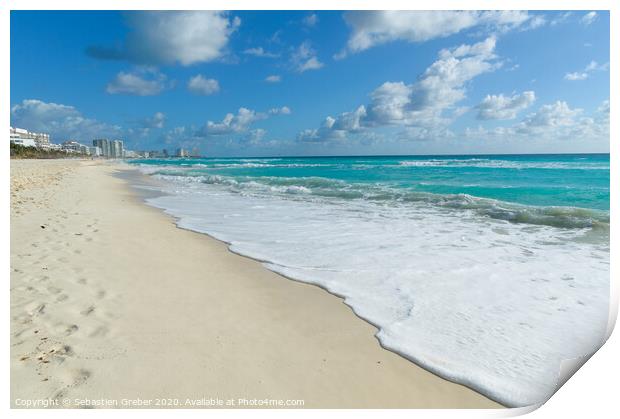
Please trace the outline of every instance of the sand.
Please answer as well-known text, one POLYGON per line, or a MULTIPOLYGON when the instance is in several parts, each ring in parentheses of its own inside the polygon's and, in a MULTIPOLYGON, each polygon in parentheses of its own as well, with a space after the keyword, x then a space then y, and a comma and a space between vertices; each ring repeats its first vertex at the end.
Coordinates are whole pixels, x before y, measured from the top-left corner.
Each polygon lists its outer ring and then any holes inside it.
POLYGON ((356 316, 342 301, 319 287, 288 280, 264 268, 259 262, 230 253, 225 245, 209 237, 177 228, 173 219, 146 204, 118 173, 129 168, 108 162, 67 160, 43 161, 11 161, 11 406, 16 407, 42 406, 95 407, 254 407, 280 403, 294 407, 321 408, 493 408, 502 406, 465 387, 443 379, 382 348, 374 336, 377 329, 356 316))

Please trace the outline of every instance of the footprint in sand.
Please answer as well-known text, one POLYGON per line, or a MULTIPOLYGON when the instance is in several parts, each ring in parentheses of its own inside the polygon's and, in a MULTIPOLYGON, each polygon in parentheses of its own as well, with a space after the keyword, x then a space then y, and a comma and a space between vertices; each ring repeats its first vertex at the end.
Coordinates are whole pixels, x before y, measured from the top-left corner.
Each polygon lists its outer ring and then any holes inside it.
POLYGON ((33 317, 37 315, 44 314, 45 307, 44 303, 37 302, 33 302, 25 306, 26 311, 29 315, 33 317))
POLYGON ((57 294, 61 292, 62 290, 58 288, 53 286, 49 286, 48 288, 47 286, 47 291, 52 294, 57 294))
POLYGON ((88 334, 89 337, 104 337, 109 333, 109 329, 105 326, 97 326, 93 331, 88 334))
POLYGON ((73 334, 79 330, 78 326, 74 324, 65 324, 59 323, 54 326, 54 332, 57 334, 64 334, 65 336, 69 336, 73 334))
POLYGON ((81 311, 79 312, 84 316, 88 316, 92 314, 95 310, 95 306, 92 305, 88 307, 81 311))

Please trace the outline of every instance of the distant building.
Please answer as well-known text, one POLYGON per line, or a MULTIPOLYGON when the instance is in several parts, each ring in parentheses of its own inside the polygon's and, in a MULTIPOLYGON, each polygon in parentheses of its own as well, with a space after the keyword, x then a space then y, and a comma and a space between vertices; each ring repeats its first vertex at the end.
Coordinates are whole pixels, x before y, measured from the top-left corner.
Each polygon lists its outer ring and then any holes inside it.
POLYGON ((100 155, 106 158, 114 159, 119 158, 125 158, 125 151, 123 141, 121 140, 95 139, 92 143, 94 147, 97 147, 101 149, 100 155))
POLYGON ((110 144, 110 158, 124 158, 124 150, 123 141, 121 140, 113 140, 110 144))
POLYGON ((98 157, 102 156, 102 151, 100 147, 96 146, 92 146, 88 147, 89 151, 89 154, 94 157, 98 157))
POLYGON ((49 148, 50 144, 50 135, 45 133, 40 133, 32 132, 22 128, 10 127, 10 141, 17 144, 28 146, 33 146, 41 148, 49 148))
POLYGON ((11 137, 10 140, 11 143, 27 147, 35 147, 37 146, 35 140, 31 139, 23 139, 18 137, 16 138, 11 137))
POLYGON ((176 151, 176 156, 179 157, 188 157, 189 155, 188 151, 183 148, 178 148, 176 151))
POLYGON ((82 154, 90 155, 90 147, 73 140, 68 140, 63 142, 61 146, 62 150, 69 153, 82 154))
POLYGON ((94 147, 98 147, 101 151, 100 155, 106 158, 110 158, 110 144, 109 140, 105 139, 96 139, 92 142, 94 147))

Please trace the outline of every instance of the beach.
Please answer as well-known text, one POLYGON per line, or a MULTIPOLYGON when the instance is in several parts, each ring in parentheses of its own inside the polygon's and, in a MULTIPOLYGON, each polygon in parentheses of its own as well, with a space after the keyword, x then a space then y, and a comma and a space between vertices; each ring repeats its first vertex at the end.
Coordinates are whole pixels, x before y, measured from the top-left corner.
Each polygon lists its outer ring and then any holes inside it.
POLYGON ((260 262, 230 252, 227 245, 208 236, 176 227, 175 219, 143 203, 144 196, 130 186, 127 178, 140 179, 136 170, 122 164, 86 160, 11 161, 11 406, 29 408, 28 401, 49 399, 67 403, 64 407, 239 407, 261 407, 264 400, 277 400, 279 404, 264 407, 347 408, 497 408, 501 405, 464 386, 438 377, 395 353, 382 348, 375 335, 378 329, 360 318, 341 299, 316 286, 287 279, 265 268, 260 262))

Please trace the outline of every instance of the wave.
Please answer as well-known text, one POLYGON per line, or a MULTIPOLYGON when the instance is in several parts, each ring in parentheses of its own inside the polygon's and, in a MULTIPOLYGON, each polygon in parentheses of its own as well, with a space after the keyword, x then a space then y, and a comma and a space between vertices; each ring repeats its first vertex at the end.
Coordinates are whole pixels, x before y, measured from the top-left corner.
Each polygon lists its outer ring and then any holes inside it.
POLYGON ((593 228, 608 234, 610 218, 608 211, 564 206, 529 206, 487 198, 478 197, 463 193, 455 194, 443 194, 419 191, 372 183, 349 183, 342 180, 317 177, 306 177, 300 178, 265 176, 260 177, 211 175, 198 171, 160 169, 148 172, 163 179, 180 182, 201 183, 226 187, 234 192, 250 194, 275 194, 287 197, 294 195, 318 198, 348 200, 362 200, 385 205, 402 205, 423 204, 451 210, 470 210, 481 216, 511 222, 565 228, 593 228))
POLYGON ((605 244, 591 242, 579 228, 563 229, 531 225, 532 218, 583 219, 591 215, 576 208, 526 208, 531 214, 493 216, 513 219, 511 223, 479 216, 481 211, 509 212, 502 202, 490 203, 467 195, 425 195, 426 199, 395 200, 396 190, 321 178, 237 178, 196 173, 185 177, 180 171, 166 170, 156 176, 162 179, 166 194, 148 201, 177 218, 178 226, 210 235, 229 244, 230 250, 263 262, 266 267, 289 278, 315 284, 342 298, 358 316, 377 326, 381 345, 448 379, 467 385, 508 406, 522 406, 543 402, 555 392, 560 361, 591 353, 602 344, 608 316, 609 250, 605 244), (339 194, 336 198, 324 194, 339 194))
POLYGON ((602 163, 582 162, 537 162, 533 161, 525 162, 505 160, 483 159, 426 159, 424 160, 406 160, 398 162, 398 166, 405 167, 453 167, 490 168, 521 169, 549 169, 572 170, 609 170, 609 164, 602 163))

